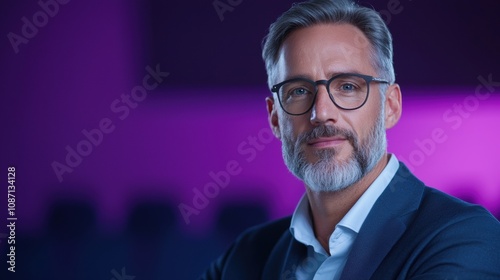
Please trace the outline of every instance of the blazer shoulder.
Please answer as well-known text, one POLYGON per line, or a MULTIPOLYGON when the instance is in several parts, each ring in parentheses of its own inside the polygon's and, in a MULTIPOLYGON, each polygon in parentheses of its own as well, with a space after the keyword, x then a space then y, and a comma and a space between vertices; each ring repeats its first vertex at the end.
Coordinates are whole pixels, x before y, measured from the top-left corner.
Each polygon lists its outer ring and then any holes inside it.
POLYGON ((498 224, 498 222, 493 215, 482 206, 466 202, 457 198, 430 187, 425 187, 421 208, 422 214, 432 215, 436 219, 446 220, 450 222, 461 220, 467 220, 471 218, 483 217, 490 221, 494 224, 498 224))
POLYGON ((287 217, 281 219, 252 227, 243 232, 233 243, 229 249, 224 254, 211 264, 207 271, 199 279, 259 279, 261 275, 267 260, 276 244, 289 228, 291 217, 287 217))
POLYGON ((418 275, 429 277, 433 275, 459 275, 459 271, 463 270, 460 275, 468 279, 473 276, 477 279, 490 279, 486 277, 500 278, 500 238, 500 222, 489 212, 481 206, 465 202, 461 200, 434 189, 426 187, 418 216, 413 224, 412 239, 417 245, 413 248, 418 248, 413 253, 420 252, 415 262, 414 270, 409 275, 418 275))
MULTIPOLYGON (((482 206, 477 205, 466 202, 433 188, 427 186, 408 172, 406 168, 402 168, 395 177, 392 183, 381 197, 365 222, 364 227, 369 230, 361 230, 358 239, 363 233, 365 238, 371 234, 378 235, 377 239, 386 238, 385 247, 390 246, 390 250, 378 267, 374 275, 373 279, 444 279, 456 276, 462 279, 500 279, 500 222, 482 206), (390 225, 401 225, 402 233, 400 237, 396 237, 394 229, 390 225), (398 239, 394 245, 389 241, 393 238, 398 239)), ((362 245, 363 250, 358 249, 359 255, 367 254, 362 245)), ((369 247, 369 243, 365 242, 364 247, 369 247)), ((383 242, 371 242, 371 244, 379 244, 383 242)), ((382 250, 378 249, 373 254, 378 253, 382 250)), ((355 268, 350 272, 355 274, 355 268)))

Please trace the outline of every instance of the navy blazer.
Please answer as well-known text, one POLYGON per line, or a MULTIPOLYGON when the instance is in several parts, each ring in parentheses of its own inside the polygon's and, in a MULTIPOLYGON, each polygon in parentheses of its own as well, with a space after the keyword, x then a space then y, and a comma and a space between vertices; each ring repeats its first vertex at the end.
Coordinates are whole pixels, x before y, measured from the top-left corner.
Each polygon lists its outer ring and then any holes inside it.
MULTIPOLYGON (((401 162, 400 167, 393 179, 374 205, 362 226, 353 244, 340 279, 416 279, 500 279, 500 224, 485 208, 467 203, 426 186, 411 173, 401 162)), ((295 279, 295 270, 300 262, 306 257, 306 246, 294 239, 289 230, 291 216, 283 219, 249 229, 239 237, 225 253, 209 267, 201 279, 295 279)))

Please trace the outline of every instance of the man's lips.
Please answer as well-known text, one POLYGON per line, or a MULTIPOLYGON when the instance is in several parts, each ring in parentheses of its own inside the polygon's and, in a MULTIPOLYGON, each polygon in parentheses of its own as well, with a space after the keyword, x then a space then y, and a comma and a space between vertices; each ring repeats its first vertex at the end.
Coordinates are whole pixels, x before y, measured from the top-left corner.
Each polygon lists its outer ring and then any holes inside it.
POLYGON ((311 140, 312 141, 307 142, 308 145, 315 148, 325 148, 337 146, 343 144, 346 140, 346 138, 340 136, 336 136, 334 137, 323 137, 311 140))

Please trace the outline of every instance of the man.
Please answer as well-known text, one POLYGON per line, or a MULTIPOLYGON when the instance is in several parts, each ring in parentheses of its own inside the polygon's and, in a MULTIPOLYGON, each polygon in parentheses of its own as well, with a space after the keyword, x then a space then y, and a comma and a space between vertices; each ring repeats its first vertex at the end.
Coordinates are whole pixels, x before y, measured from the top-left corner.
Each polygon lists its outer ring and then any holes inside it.
POLYGON ((281 140, 284 160, 291 172, 305 183, 306 192, 291 217, 253 228, 242 234, 223 256, 213 263, 202 278, 209 279, 500 279, 500 223, 482 207, 469 204, 427 187, 410 173, 406 167, 393 155, 386 153, 386 131, 397 123, 402 113, 401 90, 395 79, 392 61, 392 38, 384 22, 376 12, 345 0, 316 0, 295 5, 272 24, 263 46, 263 55, 268 75, 268 83, 273 96, 266 99, 270 124, 276 137, 281 140))

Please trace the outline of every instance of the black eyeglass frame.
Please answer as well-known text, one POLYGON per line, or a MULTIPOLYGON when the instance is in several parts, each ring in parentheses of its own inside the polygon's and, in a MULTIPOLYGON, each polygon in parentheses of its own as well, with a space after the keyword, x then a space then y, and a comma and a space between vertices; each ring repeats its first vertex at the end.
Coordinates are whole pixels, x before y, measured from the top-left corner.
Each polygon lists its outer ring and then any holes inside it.
POLYGON ((332 101, 334 105, 341 109, 346 110, 355 110, 361 108, 366 102, 368 98, 370 90, 370 84, 372 81, 382 83, 390 84, 389 81, 379 78, 367 75, 360 74, 356 73, 342 73, 332 77, 328 80, 319 80, 315 81, 305 78, 294 78, 284 81, 272 86, 271 91, 277 94, 279 103, 281 107, 287 114, 296 116, 305 114, 311 110, 315 103, 318 91, 318 85, 325 85, 329 96, 332 101), (337 104, 334 99, 330 91, 330 85, 332 81, 343 76, 356 76, 362 78, 366 81, 367 87, 367 93, 364 101, 358 107, 352 108, 345 108, 337 104), (282 103, 281 99, 279 95, 279 90, 284 84, 297 81, 305 81, 314 84, 315 88, 314 97, 312 102, 309 108, 305 112, 298 114, 294 114, 287 111, 284 107, 282 103))

